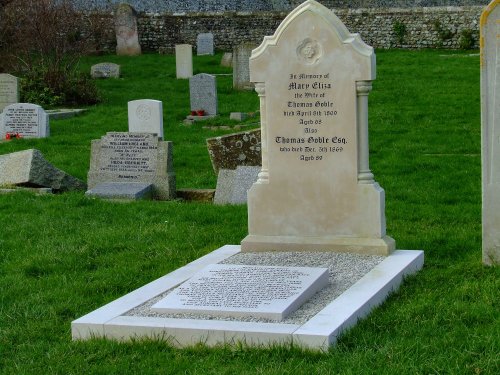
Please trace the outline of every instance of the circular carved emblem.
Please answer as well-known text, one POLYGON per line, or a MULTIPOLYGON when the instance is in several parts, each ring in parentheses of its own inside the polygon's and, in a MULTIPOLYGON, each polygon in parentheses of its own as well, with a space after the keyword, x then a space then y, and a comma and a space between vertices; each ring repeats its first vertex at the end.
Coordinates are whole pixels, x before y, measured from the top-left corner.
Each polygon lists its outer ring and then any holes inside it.
POLYGON ((322 50, 321 45, 317 41, 310 38, 306 38, 298 45, 297 50, 297 55, 300 60, 305 63, 309 65, 315 64, 319 59, 322 55, 322 50))
POLYGON ((142 104, 138 106, 136 110, 136 116, 141 120, 146 121, 150 119, 151 117, 151 111, 150 107, 145 104, 142 104))

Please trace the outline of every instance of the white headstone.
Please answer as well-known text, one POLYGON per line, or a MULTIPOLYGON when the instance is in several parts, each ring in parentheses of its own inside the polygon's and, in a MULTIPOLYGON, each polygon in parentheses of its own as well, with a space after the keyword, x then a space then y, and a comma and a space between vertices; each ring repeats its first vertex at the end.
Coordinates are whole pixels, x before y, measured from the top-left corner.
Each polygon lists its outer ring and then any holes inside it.
POLYGON ((197 35, 197 55, 214 55, 214 37, 212 33, 202 33, 197 35))
POLYGON ((104 63, 99 63, 92 66, 91 69, 91 77, 94 78, 119 78, 120 76, 120 65, 114 63, 106 62, 102 62, 104 63))
POLYGON ((141 48, 139 41, 137 23, 137 14, 133 7, 125 3, 120 3, 115 14, 115 29, 117 44, 116 51, 117 55, 133 56, 141 54, 141 48))
POLYGON ((499 0, 494 0, 482 13, 480 24, 481 34, 481 97, 482 139, 482 252, 483 263, 490 265, 500 263, 500 4, 499 0))
POLYGON ((204 110, 206 115, 210 116, 214 116, 218 114, 217 105, 217 98, 216 77, 212 75, 203 73, 191 77, 189 81, 190 93, 190 105, 191 111, 204 110))
POLYGON ((50 136, 49 118, 47 114, 41 106, 29 103, 16 103, 5 107, 0 120, 0 136, 3 140, 7 134, 12 135, 18 135, 24 138, 41 138, 50 136))
POLYGON ((250 61, 250 75, 261 100, 262 168, 259 179, 248 192, 249 235, 242 241, 242 251, 260 251, 281 250, 292 251, 319 250, 388 255, 395 247, 395 241, 385 234, 385 202, 384 191, 374 180, 368 164, 368 94, 371 89, 371 82, 375 77, 375 57, 373 48, 365 44, 357 34, 351 34, 333 12, 317 2, 310 0, 300 5, 285 18, 272 37, 265 37, 263 43, 253 51, 250 61))
POLYGON ((0 112, 2 112, 5 107, 11 104, 18 103, 19 101, 19 79, 13 75, 2 73, 0 73, 0 112))
POLYGON ((163 139, 163 115, 162 102, 157 100, 145 99, 128 102, 128 118, 129 132, 148 133, 156 134, 159 138, 163 139))
POLYGON ((249 59, 251 55, 252 51, 256 46, 253 44, 246 43, 238 46, 234 48, 233 53, 233 88, 240 90, 250 90, 254 89, 254 84, 250 80, 249 59))
POLYGON ((192 46, 188 44, 181 44, 175 46, 176 62, 176 79, 182 79, 189 78, 193 76, 192 50, 192 46))
POLYGON ((257 266, 213 264, 206 267, 153 306, 151 310, 166 313, 191 313, 206 314, 218 316, 244 316, 261 317, 273 320, 280 321, 299 307, 315 293, 328 284, 328 268, 257 266))

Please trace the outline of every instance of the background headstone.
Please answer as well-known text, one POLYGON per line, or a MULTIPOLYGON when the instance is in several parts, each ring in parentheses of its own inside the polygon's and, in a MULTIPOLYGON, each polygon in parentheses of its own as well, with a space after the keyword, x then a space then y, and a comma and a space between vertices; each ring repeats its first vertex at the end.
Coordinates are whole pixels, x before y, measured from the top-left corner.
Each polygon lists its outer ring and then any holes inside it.
POLYGON ((197 35, 197 54, 198 56, 203 55, 214 55, 214 37, 212 33, 202 33, 197 35))
POLYGON ((246 166, 260 166, 262 161, 261 150, 261 129, 254 130, 206 139, 207 147, 213 168, 216 174, 222 169, 228 169, 235 170, 239 165, 246 166))
POLYGON ((91 69, 91 77, 95 79, 98 78, 119 78, 120 76, 120 65, 114 63, 106 62, 102 62, 104 63, 99 63, 92 66, 91 69))
POLYGON ((50 188, 57 192, 77 190, 85 190, 86 184, 82 181, 74 177, 55 167, 45 159, 40 151, 36 149, 30 149, 3 155, 0 155, 0 185, 13 185, 33 187, 43 187, 50 188))
POLYGON ((133 56, 141 54, 141 48, 139 42, 137 23, 137 15, 133 7, 128 4, 123 3, 118 5, 115 15, 115 29, 117 44, 116 51, 117 55, 133 56))
POLYGON ((188 44, 180 44, 175 46, 176 66, 176 79, 182 79, 189 78, 193 76, 192 50, 192 46, 188 44))
POLYGON ((149 133, 109 132, 99 140, 92 140, 90 167, 88 175, 88 186, 91 190, 101 183, 147 183, 153 185, 153 194, 156 199, 166 200, 175 198, 175 175, 173 167, 172 142, 160 141, 158 137, 149 133))
POLYGON ((499 1, 493 1, 482 13, 480 24, 481 32, 481 99, 482 139, 482 249, 483 264, 491 265, 500 263, 500 140, 499 136, 500 132, 500 5, 499 1))
POLYGON ((239 166, 234 170, 229 170, 223 169, 219 170, 216 190, 214 198, 214 204, 247 204, 247 192, 257 180, 261 167, 259 166, 239 166))
POLYGON ((190 107, 191 111, 204 110, 206 115, 210 116, 214 116, 218 113, 216 77, 212 75, 203 73, 194 76, 189 79, 190 97, 190 107))
POLYGON ((248 218, 249 234, 242 242, 242 251, 332 251, 387 255, 395 249, 395 241, 385 234, 385 198, 383 189, 375 182, 368 166, 368 96, 375 73, 375 57, 373 48, 366 45, 357 34, 351 34, 335 14, 316 1, 306 1, 285 18, 272 37, 265 37, 263 43, 253 51, 250 61, 250 74, 260 98, 261 105, 262 169, 258 180, 248 192, 248 218))
POLYGON ((0 120, 0 136, 3 140, 7 134, 18 134, 24 138, 42 138, 50 136, 49 117, 42 107, 29 103, 16 103, 5 107, 0 120))
POLYGON ((233 54, 230 52, 225 52, 222 57, 220 65, 226 67, 232 67, 233 54))
POLYGON ((128 118, 129 132, 146 133, 151 133, 156 134, 159 138, 163 139, 163 115, 162 102, 157 100, 145 99, 128 102, 128 118))
POLYGON ((252 51, 256 46, 254 44, 250 44, 246 43, 235 47, 233 50, 233 88, 240 90, 254 90, 254 84, 250 80, 249 59, 251 55, 252 51))
POLYGON ((19 79, 13 75, 2 73, 0 73, 0 112, 2 112, 5 107, 11 104, 18 103, 19 101, 19 79))

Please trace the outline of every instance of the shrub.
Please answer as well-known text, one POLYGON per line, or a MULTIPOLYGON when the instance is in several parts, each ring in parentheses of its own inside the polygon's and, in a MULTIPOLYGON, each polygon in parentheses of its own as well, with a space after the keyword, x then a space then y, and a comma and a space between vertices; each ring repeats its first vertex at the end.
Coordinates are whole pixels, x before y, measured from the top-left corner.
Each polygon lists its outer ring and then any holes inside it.
POLYGON ((465 50, 473 49, 475 44, 475 40, 474 35, 472 30, 468 29, 465 29, 461 31, 459 41, 459 48, 465 50))
POLYGON ((393 25, 393 31, 399 44, 403 44, 404 40, 405 37, 407 32, 406 25, 402 22, 398 20, 396 20, 393 25))

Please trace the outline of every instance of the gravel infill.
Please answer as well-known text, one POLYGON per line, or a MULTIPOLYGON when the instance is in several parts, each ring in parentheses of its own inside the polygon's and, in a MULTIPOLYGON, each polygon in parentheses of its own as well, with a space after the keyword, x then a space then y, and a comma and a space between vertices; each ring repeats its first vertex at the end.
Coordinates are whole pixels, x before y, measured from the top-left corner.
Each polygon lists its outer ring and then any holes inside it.
MULTIPOLYGON (((264 252, 260 253, 239 253, 219 263, 222 264, 255 265, 302 267, 321 267, 329 269, 329 284, 281 322, 287 324, 303 324, 355 283, 386 257, 380 256, 362 255, 347 253, 313 252, 264 252)), ((174 289, 171 289, 124 314, 126 316, 155 317, 209 320, 259 322, 273 322, 269 319, 250 317, 217 317, 204 314, 165 314, 152 311, 150 307, 170 293, 174 289)))

